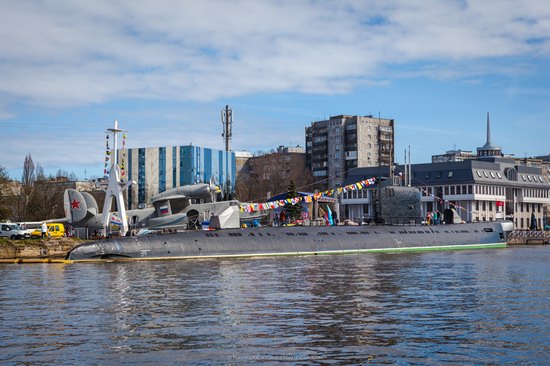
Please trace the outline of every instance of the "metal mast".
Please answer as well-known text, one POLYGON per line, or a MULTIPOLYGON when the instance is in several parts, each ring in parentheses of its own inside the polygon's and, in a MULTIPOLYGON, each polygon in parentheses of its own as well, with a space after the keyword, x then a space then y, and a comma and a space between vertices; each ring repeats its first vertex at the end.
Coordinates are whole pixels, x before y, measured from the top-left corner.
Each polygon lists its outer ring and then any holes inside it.
POLYGON ((223 127, 223 130, 222 137, 224 137, 225 143, 225 149, 226 151, 230 151, 230 142, 232 135, 233 112, 232 109, 231 110, 227 104, 223 110, 222 108, 221 115, 221 119, 223 127))
POLYGON ((124 200, 122 192, 132 183, 131 181, 123 182, 120 178, 121 170, 118 164, 117 138, 117 134, 126 131, 118 128, 118 123, 115 119, 114 124, 114 128, 107 129, 107 132, 113 135, 114 144, 113 153, 111 160, 111 164, 107 188, 104 190, 106 194, 102 214, 102 232, 103 236, 106 236, 111 220, 111 214, 112 198, 114 197, 117 205, 119 218, 121 219, 122 223, 120 230, 121 236, 124 236, 128 230, 128 225, 124 200))

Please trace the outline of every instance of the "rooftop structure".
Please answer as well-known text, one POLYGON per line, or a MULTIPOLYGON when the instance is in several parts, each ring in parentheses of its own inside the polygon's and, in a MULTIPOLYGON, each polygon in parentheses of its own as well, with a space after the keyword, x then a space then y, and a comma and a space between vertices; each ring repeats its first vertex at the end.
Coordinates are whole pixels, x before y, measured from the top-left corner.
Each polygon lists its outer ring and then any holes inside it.
POLYGON ((493 144, 491 140, 491 132, 490 125, 489 112, 487 112, 487 139, 485 145, 477 148, 477 156, 479 157, 496 156, 503 156, 502 153, 502 149, 499 147, 493 144))

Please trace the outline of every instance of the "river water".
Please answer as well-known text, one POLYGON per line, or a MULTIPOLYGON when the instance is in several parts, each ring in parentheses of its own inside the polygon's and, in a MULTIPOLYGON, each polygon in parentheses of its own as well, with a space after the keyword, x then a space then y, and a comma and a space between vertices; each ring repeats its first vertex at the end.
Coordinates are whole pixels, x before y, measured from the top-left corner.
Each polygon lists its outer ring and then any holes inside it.
POLYGON ((282 362, 297 364, 503 364, 548 364, 550 357, 550 246, 508 248, 508 249, 391 254, 327 256, 218 260, 197 260, 88 264, 0 264, 0 364, 5 365, 30 364, 90 364, 94 365, 145 364, 276 364, 282 362))

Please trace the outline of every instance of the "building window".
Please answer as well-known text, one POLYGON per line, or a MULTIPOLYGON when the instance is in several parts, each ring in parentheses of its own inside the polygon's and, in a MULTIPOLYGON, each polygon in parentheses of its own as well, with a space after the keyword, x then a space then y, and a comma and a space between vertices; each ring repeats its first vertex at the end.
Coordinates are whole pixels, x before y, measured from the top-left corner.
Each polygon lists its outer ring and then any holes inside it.
POLYGON ((448 174, 448 178, 452 178, 454 173, 453 171, 449 171, 448 174))
POLYGON ((138 151, 138 204, 146 203, 145 202, 145 148, 139 148, 138 151))
POLYGON ((440 179, 442 176, 442 172, 437 172, 436 175, 436 179, 440 179))
POLYGON ((160 147, 159 150, 159 178, 158 176, 159 182, 159 187, 158 189, 160 194, 166 190, 166 147, 160 147))
POLYGON ((468 194, 473 194, 473 192, 472 185, 468 185, 468 194))
MULTIPOLYGON (((127 164, 128 168, 128 180, 132 179, 132 155, 133 150, 129 150, 128 153, 128 160, 127 164)), ((131 185, 129 186, 128 187, 128 210, 132 209, 132 202, 133 194, 132 185, 131 185)))
POLYGON ((172 188, 176 188, 177 186, 177 148, 175 145, 172 149, 172 188))

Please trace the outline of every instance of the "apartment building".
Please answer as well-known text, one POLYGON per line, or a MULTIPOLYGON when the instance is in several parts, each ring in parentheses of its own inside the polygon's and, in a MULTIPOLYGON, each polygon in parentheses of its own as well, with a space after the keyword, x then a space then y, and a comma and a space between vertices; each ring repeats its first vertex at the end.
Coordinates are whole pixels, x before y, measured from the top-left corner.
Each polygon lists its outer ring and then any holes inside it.
POLYGON ((306 166, 312 173, 315 181, 325 183, 325 188, 332 188, 342 186, 345 179, 355 168, 377 166, 390 166, 394 160, 394 120, 369 116, 359 116, 339 115, 331 117, 327 120, 312 122, 310 127, 306 127, 306 166))

